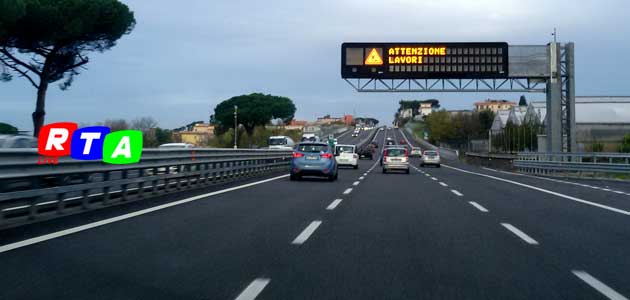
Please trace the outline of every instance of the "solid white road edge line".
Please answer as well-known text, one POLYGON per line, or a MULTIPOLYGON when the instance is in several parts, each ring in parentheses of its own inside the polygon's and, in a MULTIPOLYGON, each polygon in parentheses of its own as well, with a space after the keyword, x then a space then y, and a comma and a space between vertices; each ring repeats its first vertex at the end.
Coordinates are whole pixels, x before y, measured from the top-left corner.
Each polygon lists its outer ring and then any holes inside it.
POLYGON ((538 245, 539 243, 534 239, 529 236, 517 228, 512 225, 508 223, 502 223, 500 224, 527 243, 533 245, 538 245))
POLYGON ((17 242, 0 246, 0 253, 42 242, 82 231, 109 224, 131 218, 175 206, 191 202, 205 198, 237 190, 288 177, 289 173, 285 175, 279 176, 230 188, 195 196, 142 210, 115 217, 71 228, 40 236, 17 242))
POLYGON ((514 181, 493 176, 469 171, 446 165, 442 165, 445 167, 462 172, 501 181, 532 189, 545 193, 553 195, 584 204, 589 205, 607 210, 625 215, 630 216, 630 212, 619 209, 601 204, 585 200, 571 196, 529 185, 514 181))
POLYGON ((257 278, 251 282, 235 299, 236 300, 254 300, 262 291, 268 284, 270 281, 270 279, 264 278, 257 278))
POLYGON ((307 241, 310 236, 314 233, 317 228, 321 225, 322 221, 321 220, 317 220, 312 222, 292 241, 292 244, 296 245, 300 245, 307 241))
POLYGON ((586 272, 581 270, 572 270, 573 274, 593 288, 610 299, 617 300, 628 300, 628 299, 611 288, 602 282, 592 276, 586 272))
POLYGON ((342 199, 336 199, 325 209, 330 210, 334 210, 342 201, 342 199))
POLYGON ((489 211, 484 207, 477 203, 473 201, 469 201, 470 204, 482 212, 486 213, 487 212, 489 211))

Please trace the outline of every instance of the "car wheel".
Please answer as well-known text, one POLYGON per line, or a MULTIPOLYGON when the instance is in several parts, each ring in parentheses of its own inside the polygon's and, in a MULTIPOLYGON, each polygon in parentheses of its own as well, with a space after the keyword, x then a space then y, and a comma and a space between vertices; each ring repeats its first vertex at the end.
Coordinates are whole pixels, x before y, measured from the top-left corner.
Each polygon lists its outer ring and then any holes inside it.
POLYGON ((439 164, 435 167, 440 168, 440 164, 439 164))
POLYGON ((357 165, 359 164, 353 166, 354 169, 358 169, 359 166, 357 165))
POLYGON ((387 171, 384 167, 382 170, 383 175, 384 174, 388 173, 387 172, 387 171))
POLYGON ((293 174, 290 174, 290 181, 294 181, 298 180, 298 179, 297 175, 293 174))
POLYGON ((424 164, 420 164, 420 167, 424 167, 425 165, 424 164))
POLYGON ((408 168, 405 172, 406 174, 410 174, 410 170, 408 168))

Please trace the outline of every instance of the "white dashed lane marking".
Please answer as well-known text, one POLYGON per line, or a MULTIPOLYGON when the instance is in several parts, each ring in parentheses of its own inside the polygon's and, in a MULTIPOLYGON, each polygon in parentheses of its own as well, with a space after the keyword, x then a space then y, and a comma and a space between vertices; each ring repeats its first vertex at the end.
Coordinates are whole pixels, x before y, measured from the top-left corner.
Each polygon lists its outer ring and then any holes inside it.
POLYGON ((480 211, 485 213, 489 211, 486 208, 479 204, 473 201, 470 201, 469 203, 480 211))
POLYGON ((573 270, 572 273, 580 279, 599 292, 604 295, 609 299, 616 300, 627 300, 629 299, 620 294, 602 282, 597 279, 586 272, 581 270, 573 270))
POLYGON ((350 194, 351 193, 353 189, 351 188, 346 189, 343 193, 345 195, 350 194))
POLYGON ((336 199, 325 209, 330 210, 334 210, 342 201, 342 199, 336 199))
POLYGON ((459 197, 463 196, 463 194, 456 190, 452 189, 451 192, 458 196, 461 196, 459 197))
POLYGON ((321 220, 317 220, 312 222, 292 241, 292 244, 296 245, 300 245, 307 241, 310 236, 314 233, 317 228, 321 225, 322 221, 321 220))
POLYGON ((439 182, 440 185, 444 187, 448 187, 448 185, 447 184, 443 182, 439 182))
POLYGON ((264 278, 258 278, 253 281, 239 294, 235 300, 254 300, 262 291, 268 284, 270 281, 270 279, 264 278))
POLYGON ((502 223, 500 224, 527 243, 531 245, 538 245, 539 243, 534 239, 509 223, 502 223))

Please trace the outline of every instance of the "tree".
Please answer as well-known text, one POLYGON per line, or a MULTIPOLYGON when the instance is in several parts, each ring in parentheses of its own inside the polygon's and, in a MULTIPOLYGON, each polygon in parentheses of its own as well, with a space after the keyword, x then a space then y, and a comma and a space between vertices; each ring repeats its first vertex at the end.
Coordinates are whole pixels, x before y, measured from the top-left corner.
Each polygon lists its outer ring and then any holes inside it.
POLYGON ((147 132, 151 129, 157 127, 157 121, 151 117, 141 117, 134 119, 131 123, 131 129, 142 131, 143 133, 147 132))
POLYGON ((479 122, 481 126, 480 130, 485 133, 486 132, 491 129, 493 122, 494 122, 495 114, 493 111, 489 110, 483 110, 478 113, 478 116, 479 122))
POLYGON ((163 129, 159 127, 155 128, 155 137, 158 145, 164 144, 173 142, 172 141, 172 131, 167 129, 163 129))
POLYGON ((256 126, 265 126, 273 119, 280 118, 286 123, 290 122, 293 118, 296 110, 295 106, 289 98, 258 93, 247 95, 235 96, 220 103, 215 107, 214 116, 214 122, 216 126, 216 133, 221 134, 234 127, 234 107, 238 105, 238 123, 243 125, 247 132, 250 136, 256 126))
POLYGON ((522 95, 521 94, 519 102, 519 106, 527 106, 527 102, 525 97, 526 96, 522 95))
POLYGON ((452 125, 450 117, 448 112, 444 110, 440 110, 429 115, 425 120, 425 122, 430 133, 430 138, 432 142, 444 142, 453 137, 454 135, 454 128, 452 125))
POLYGON ((626 153, 630 153, 630 133, 626 133, 623 138, 622 143, 621 143, 619 152, 626 153))
POLYGON ((112 48, 122 35, 130 33, 136 22, 133 14, 126 5, 116 0, 0 0, 0 63, 3 67, 0 79, 7 81, 12 79, 12 73, 28 80, 37 90, 36 106, 32 116, 34 128, 33 132, 36 137, 44 123, 46 94, 49 84, 65 79, 60 85, 61 90, 68 89, 79 72, 89 61, 87 53, 93 51, 103 52, 112 48))
POLYGON ((126 120, 122 119, 108 119, 102 124, 105 126, 109 127, 111 132, 129 129, 129 125, 126 120))
POLYGON ((18 133, 18 129, 15 127, 9 124, 0 122, 0 134, 16 134, 18 133))

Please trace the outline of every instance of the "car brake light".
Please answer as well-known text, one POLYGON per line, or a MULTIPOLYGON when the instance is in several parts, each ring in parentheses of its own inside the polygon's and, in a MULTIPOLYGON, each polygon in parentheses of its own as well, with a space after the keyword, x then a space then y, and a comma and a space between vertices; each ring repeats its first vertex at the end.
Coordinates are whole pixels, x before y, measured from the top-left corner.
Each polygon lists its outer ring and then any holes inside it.
POLYGON ((302 153, 297 152, 293 152, 293 158, 300 158, 304 156, 304 154, 302 153))
POLYGON ((333 155, 329 153, 324 153, 320 155, 322 158, 332 159, 333 155))
POLYGON ((405 149, 405 157, 408 157, 408 151, 409 150, 405 149))

